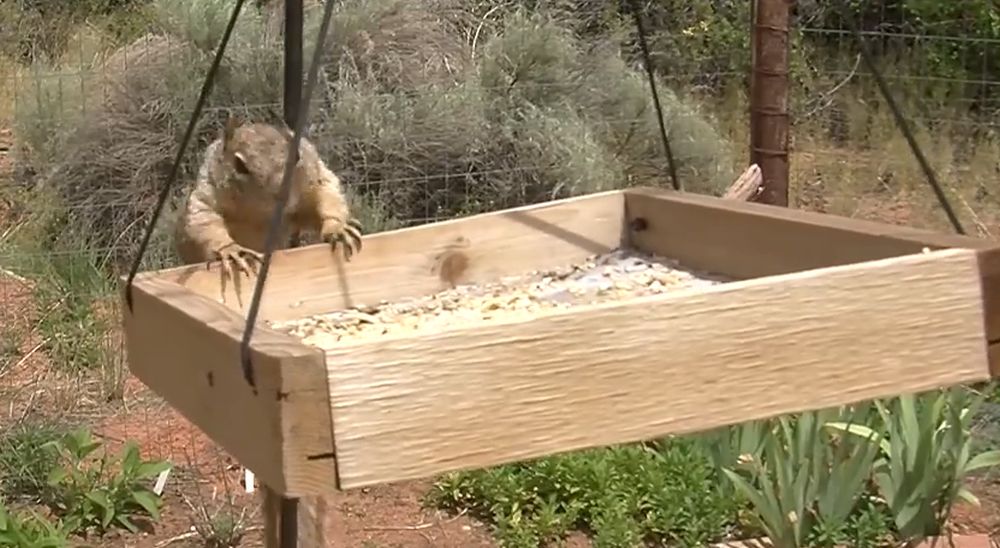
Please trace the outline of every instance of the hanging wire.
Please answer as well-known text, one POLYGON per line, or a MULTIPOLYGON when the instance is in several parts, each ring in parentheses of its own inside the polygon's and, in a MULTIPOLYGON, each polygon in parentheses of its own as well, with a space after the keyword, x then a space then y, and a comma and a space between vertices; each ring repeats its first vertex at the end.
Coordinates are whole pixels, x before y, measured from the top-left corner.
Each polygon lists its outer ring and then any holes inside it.
POLYGON ((256 387, 252 367, 249 344, 258 314, 263 288, 267 278, 274 249, 283 220, 284 211, 290 193, 292 174, 298 160, 298 150, 308 117, 312 93, 318 78, 319 67, 329 27, 334 0, 326 0, 318 37, 314 49, 307 79, 297 111, 293 136, 288 148, 278 200, 274 210, 266 238, 264 255, 247 316, 247 321, 240 347, 241 363, 245 379, 251 387, 256 387))
POLYGON ((862 58, 868 68, 888 105, 898 125, 938 200, 954 229, 958 234, 965 235, 966 233, 947 197, 933 169, 924 155, 912 132, 906 119, 891 93, 887 83, 875 63, 872 55, 866 46, 862 32, 860 19, 853 19, 848 8, 847 0, 842 0, 839 4, 842 17, 845 21, 851 22, 850 27, 859 47, 862 58))
POLYGON ((126 302, 130 312, 133 308, 132 288, 133 282, 138 272, 144 254, 147 249, 157 221, 169 196, 171 188, 175 182, 180 169, 181 162, 192 137, 199 118, 212 87, 227 45, 245 0, 237 0, 208 72, 204 81, 198 98, 167 179, 160 193, 153 215, 148 224, 136 256, 131 267, 126 284, 126 302))
POLYGON ((645 29, 638 0, 631 0, 630 5, 633 13, 643 60, 650 87, 659 125, 661 140, 667 160, 672 184, 675 190, 682 190, 677 174, 674 159, 665 124, 664 117, 655 80, 647 42, 645 29))

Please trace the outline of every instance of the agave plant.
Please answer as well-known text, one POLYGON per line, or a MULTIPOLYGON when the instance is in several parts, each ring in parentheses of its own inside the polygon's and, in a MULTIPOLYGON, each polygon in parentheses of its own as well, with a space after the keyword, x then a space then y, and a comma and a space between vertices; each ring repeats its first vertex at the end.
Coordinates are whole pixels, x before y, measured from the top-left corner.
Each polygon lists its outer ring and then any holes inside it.
POLYGON ((836 421, 850 425, 870 414, 868 405, 810 412, 731 427, 728 432, 714 432, 702 438, 707 451, 736 490, 748 501, 759 518, 761 527, 776 547, 796 547, 806 545, 815 530, 835 531, 843 529, 866 489, 866 483, 878 447, 853 437, 844 437, 838 440, 822 428, 825 424, 836 421))
POLYGON ((827 428, 849 433, 879 449, 879 456, 873 464, 873 479, 890 510, 899 535, 905 539, 914 539, 937 534, 953 503, 960 498, 978 506, 979 502, 963 483, 967 475, 979 469, 1000 465, 1000 451, 988 451, 971 456, 970 420, 983 397, 975 396, 963 386, 916 395, 903 395, 888 402, 874 401, 880 418, 878 427, 836 422, 826 424, 827 428))

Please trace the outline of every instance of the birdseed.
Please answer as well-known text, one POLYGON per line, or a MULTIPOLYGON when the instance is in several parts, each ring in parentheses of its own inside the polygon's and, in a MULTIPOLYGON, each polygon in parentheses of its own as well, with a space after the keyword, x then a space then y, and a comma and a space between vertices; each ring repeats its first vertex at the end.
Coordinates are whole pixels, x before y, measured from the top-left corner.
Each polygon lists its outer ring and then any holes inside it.
POLYGON ((684 268, 675 260, 624 249, 617 249, 570 266, 506 277, 491 283, 461 285, 427 296, 352 308, 293 320, 270 323, 271 328, 299 337, 304 343, 322 348, 332 348, 342 341, 355 341, 393 335, 439 330, 454 326, 520 318, 529 318, 542 312, 658 294, 685 288, 710 286, 728 281, 723 277, 684 268))

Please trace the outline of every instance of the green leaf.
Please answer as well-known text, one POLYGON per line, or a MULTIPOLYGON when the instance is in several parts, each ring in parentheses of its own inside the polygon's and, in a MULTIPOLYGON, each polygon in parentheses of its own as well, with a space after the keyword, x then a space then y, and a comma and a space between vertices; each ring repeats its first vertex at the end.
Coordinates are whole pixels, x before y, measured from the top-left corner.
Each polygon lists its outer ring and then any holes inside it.
POLYGON ((125 474, 130 475, 135 471, 140 462, 140 458, 138 446, 135 442, 131 440, 127 442, 123 451, 124 453, 122 459, 122 467, 125 474))
POLYGON ((155 520, 159 520, 159 498, 153 493, 149 491, 134 491, 132 495, 133 500, 138 504, 155 520))
POLYGON ((784 519, 782 515, 781 510, 774 505, 769 503, 761 493, 747 482, 743 477, 727 468, 722 471, 734 485, 736 489, 746 497, 757 510, 763 519, 763 525, 769 536, 776 538, 784 536, 781 532, 784 528, 784 519))
POLYGON ((964 487, 961 487, 957 493, 957 497, 958 497, 978 507, 982 505, 980 501, 971 491, 964 487))
POLYGON ((825 425, 826 427, 846 432, 866 439, 870 439, 877 442, 882 450, 887 455, 891 453, 890 443, 874 430, 864 425, 858 424, 849 424, 842 422, 830 422, 825 425))
POLYGON ((138 527, 124 514, 117 514, 114 519, 120 524, 131 532, 136 534, 138 531, 138 527))
POLYGON ((991 467, 1000 466, 1000 450, 994 450, 978 454, 969 461, 965 468, 965 472, 971 472, 978 469, 991 467))
POLYGON ((825 522, 835 527, 840 527, 846 522, 859 497, 864 491, 865 486, 864 482, 869 477, 874 459, 879 448, 875 443, 860 442, 855 452, 842 464, 834 467, 832 472, 819 501, 819 506, 825 522))
POLYGON ((150 461, 139 464, 134 475, 138 479, 142 479, 154 477, 166 470, 170 469, 172 466, 169 461, 150 461))
POLYGON ((60 484, 68 476, 68 472, 66 468, 60 467, 54 468, 48 473, 46 483, 51 486, 56 486, 60 484))
POLYGON ((101 526, 106 529, 115 515, 114 508, 105 492, 101 491, 93 491, 86 494, 86 498, 100 507, 101 511, 101 526))

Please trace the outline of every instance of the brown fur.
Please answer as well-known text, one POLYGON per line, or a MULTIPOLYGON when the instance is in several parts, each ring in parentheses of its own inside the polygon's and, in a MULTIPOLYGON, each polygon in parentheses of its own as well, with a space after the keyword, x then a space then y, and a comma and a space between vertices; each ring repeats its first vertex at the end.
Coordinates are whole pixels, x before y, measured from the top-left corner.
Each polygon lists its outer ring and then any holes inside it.
MULTIPOLYGON (((279 196, 287 150, 293 134, 287 128, 258 123, 244 124, 236 118, 229 118, 222 136, 207 147, 194 187, 182 206, 175 233, 176 251, 185 264, 223 259, 223 268, 228 270, 230 260, 241 270, 248 270, 261 259, 271 218, 279 196)), ((298 163, 295 169, 277 248, 287 247, 304 231, 313 231, 336 247, 339 241, 344 244, 347 259, 361 248, 361 226, 351 215, 339 179, 323 162, 313 144, 303 137, 300 142, 298 163)))

